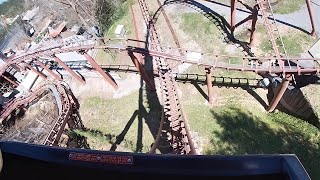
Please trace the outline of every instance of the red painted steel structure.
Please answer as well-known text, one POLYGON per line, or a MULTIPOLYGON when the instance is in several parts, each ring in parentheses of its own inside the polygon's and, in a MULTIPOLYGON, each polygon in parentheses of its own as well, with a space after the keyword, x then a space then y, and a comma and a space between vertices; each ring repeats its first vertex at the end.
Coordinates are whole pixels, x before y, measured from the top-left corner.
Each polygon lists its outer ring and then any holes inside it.
POLYGON ((47 79, 47 76, 45 75, 41 72, 40 72, 32 67, 31 65, 25 62, 25 65, 31 70, 41 77, 41 78, 46 79, 47 79))
POLYGON ((274 94, 274 97, 270 104, 268 108, 268 112, 273 112, 279 103, 281 99, 286 91, 289 85, 290 81, 290 79, 286 78, 285 77, 282 81, 281 86, 278 92, 274 94))
POLYGON ((15 86, 17 87, 20 85, 18 83, 12 80, 4 75, 0 76, 2 77, 15 86))
POLYGON ((313 12, 311 5, 311 4, 310 0, 305 0, 306 2, 307 7, 309 15, 312 28, 311 33, 309 33, 313 36, 317 35, 316 34, 315 27, 315 22, 313 12))
POLYGON ((62 78, 60 77, 49 68, 41 62, 37 60, 34 61, 34 62, 39 65, 44 69, 51 75, 56 79, 60 81, 62 81, 62 78))
POLYGON ((236 27, 235 28, 236 24, 236 6, 237 0, 230 0, 231 4, 231 24, 230 22, 231 26, 231 30, 232 34, 234 32, 236 27))
MULTIPOLYGON (((159 69, 160 84, 163 97, 162 100, 164 114, 164 123, 169 125, 162 128, 164 129, 159 129, 161 138, 161 142, 152 145, 158 147, 166 147, 167 153, 184 154, 196 154, 195 146, 194 145, 187 125, 188 123, 185 116, 183 114, 181 106, 174 81, 170 67, 165 58, 160 57, 154 59, 159 69)), ((150 31, 150 38, 152 42, 160 43, 159 37, 155 27, 151 19, 149 10, 145 0, 139 0, 139 5, 144 19, 146 24, 150 31)), ((161 47, 150 44, 152 50, 156 49, 157 51, 162 52, 165 50, 161 47)))
MULTIPOLYGON (((141 54, 135 55, 134 56, 133 52, 128 51, 128 55, 129 55, 132 61, 140 74, 142 78, 146 83, 150 89, 152 91, 156 91, 154 83, 151 80, 148 76, 145 70, 142 65, 142 59, 141 54)), ((139 39, 138 26, 136 21, 136 17, 132 7, 132 5, 131 4, 130 9, 133 21, 134 27, 135 38, 138 39, 139 39)), ((140 47, 140 43, 138 41, 137 43, 137 47, 140 47)), ((153 76, 153 73, 152 74, 153 76)))
POLYGON ((100 74, 105 80, 107 82, 116 90, 120 89, 119 88, 117 84, 110 74, 109 74, 105 71, 101 69, 101 68, 91 56, 86 53, 83 54, 85 58, 86 58, 96 71, 98 71, 100 74))
MULTIPOLYGON (((272 67, 271 65, 266 67, 246 67, 244 62, 250 59, 253 60, 264 60, 270 63, 275 59, 274 57, 242 57, 243 61, 242 66, 235 66, 229 63, 222 64, 222 63, 215 59, 213 63, 206 63, 202 62, 196 63, 186 60, 186 54, 180 54, 180 55, 165 53, 166 51, 158 44, 154 46, 153 50, 149 50, 140 48, 139 40, 136 40, 137 44, 137 47, 129 46, 122 47, 122 48, 105 45, 106 46, 83 46, 67 48, 62 48, 64 45, 60 45, 54 48, 45 48, 21 55, 17 57, 15 55, 7 60, 8 63, 0 69, 0 74, 3 74, 8 66, 15 64, 21 69, 23 69, 17 64, 21 63, 25 63, 27 67, 46 80, 46 76, 42 73, 33 68, 30 64, 26 63, 27 59, 39 57, 41 55, 45 55, 50 56, 64 52, 83 51, 94 49, 117 49, 121 51, 127 51, 132 60, 141 74, 142 77, 150 87, 154 88, 154 84, 148 79, 139 59, 132 53, 137 53, 162 58, 168 60, 180 61, 182 63, 190 63, 205 67, 207 71, 208 99, 209 103, 212 104, 212 86, 211 73, 212 69, 219 68, 230 70, 251 71, 258 73, 264 72, 267 73, 276 73, 286 75, 279 90, 275 95, 267 111, 271 113, 275 109, 289 85, 291 74, 306 74, 319 73, 319 59, 309 58, 309 60, 314 60, 314 66, 311 68, 304 68, 299 66, 299 61, 308 60, 308 59, 280 57, 279 52, 275 43, 272 44, 276 53, 276 58, 281 61, 287 61, 289 60, 297 62, 297 66, 294 68, 281 64, 280 67, 272 67)), ((70 99, 66 100, 69 96, 67 92, 58 91, 64 100, 63 104, 66 108, 48 137, 45 144, 50 145, 56 145, 62 133, 64 127, 70 118, 71 110, 71 104, 70 99)), ((118 88, 117 84, 102 70, 92 57, 85 53, 84 55, 95 68, 108 82, 112 84, 115 89, 118 88)), ((255 7, 252 15, 239 23, 240 24, 252 18, 252 26, 250 40, 250 45, 252 45, 258 12, 258 7, 255 7)), ((236 4, 237 0, 231 0, 231 27, 232 33, 237 26, 236 23, 236 4)), ((63 62, 59 58, 55 57, 54 59, 80 82, 84 84, 86 82, 73 71, 63 62)), ((311 7, 310 0, 306 0, 312 26, 312 30, 311 34, 315 36, 315 26, 311 7)), ((268 23, 266 19, 267 18, 263 4, 265 2, 270 3, 267 1, 257 0, 266 25, 268 23)), ((39 65, 57 79, 63 80, 39 61, 36 61, 39 65)), ((215 58, 224 57, 231 57, 233 56, 215 55, 211 56, 215 58)), ((269 35, 271 34, 271 42, 275 41, 270 31, 272 31, 267 27, 269 35)), ((188 52, 179 48, 178 48, 179 52, 188 52)), ((136 38, 139 39, 136 26, 136 38)), ((10 79, 2 75, 2 77, 6 79, 10 82, 10 79)), ((26 101, 24 100, 14 105, 18 105, 26 101)), ((170 28, 171 32, 174 29, 170 28)), ((133 16, 134 18, 134 13, 132 10, 133 16)))
POLYGON ((212 93, 213 91, 212 86, 213 88, 212 81, 212 72, 211 68, 206 68, 207 72, 206 73, 206 77, 208 92, 208 102, 210 105, 213 104, 213 95, 212 93))
MULTIPOLYGON (((293 58, 281 57, 275 39, 271 33, 272 29, 268 27, 268 20, 264 3, 269 3, 269 0, 258 0, 258 4, 260 8, 264 21, 267 26, 268 32, 271 38, 270 39, 275 50, 276 58, 272 57, 242 57, 243 61, 242 65, 233 65, 229 63, 223 63, 216 60, 212 63, 207 63, 201 62, 195 64, 205 67, 210 67, 213 69, 218 68, 230 70, 246 71, 250 71, 258 73, 273 73, 286 75, 289 74, 312 74, 319 73, 319 59, 309 59, 314 61, 314 66, 310 68, 304 68, 299 66, 299 61, 307 60, 307 58, 303 59, 299 58, 293 58), (245 61, 250 59, 257 60, 263 60, 268 61, 269 66, 257 66, 249 67, 245 65, 245 61), (284 65, 284 61, 288 61, 292 61, 297 62, 298 65, 294 67, 284 65), (277 58, 280 62, 280 66, 271 66, 273 60, 277 58)), ((80 51, 92 49, 117 49, 121 51, 125 51, 129 50, 133 52, 156 57, 163 58, 170 60, 180 61, 182 63, 190 63, 194 64, 196 63, 186 60, 186 55, 179 55, 163 53, 167 51, 162 51, 158 50, 164 48, 155 48, 152 50, 148 50, 139 48, 140 43, 138 47, 127 46, 122 48, 109 46, 85 46, 66 48, 61 49, 64 45, 60 45, 52 49, 48 48, 48 49, 45 48, 16 57, 16 56, 11 57, 7 64, 1 69, 0 73, 1 75, 10 64, 18 64, 23 61, 31 57, 32 58, 37 57, 41 55, 49 55, 49 56, 64 52, 80 51)), ((231 0, 231 26, 233 31, 236 26, 236 6, 237 0, 231 0)), ((254 34, 256 19, 257 9, 255 8, 252 15, 245 19, 246 20, 253 18, 252 23, 252 30, 250 40, 251 46, 254 39, 254 34)), ((309 0, 306 0, 313 29, 314 30, 313 16, 309 0)), ((69 68, 69 72, 81 82, 85 83, 83 80, 70 69, 69 68)), ((216 59, 220 57, 230 57, 232 56, 216 55, 212 55, 213 58, 216 59)), ((35 70, 30 68, 31 67, 27 65, 30 69, 34 71, 35 70)), ((64 67, 67 71, 68 71, 68 67, 64 67)), ((182 49, 178 48, 179 51, 183 51, 182 49)), ((55 60, 61 65, 57 59, 55 60)), ((157 44, 156 47, 160 47, 157 44)), ((135 42, 139 42, 138 40, 135 42)), ((36 71, 35 72, 40 73, 36 71)))
POLYGON ((254 6, 252 13, 252 23, 251 27, 250 42, 250 47, 253 47, 254 43, 255 35, 256 28, 256 24, 258 19, 258 14, 259 8, 258 6, 254 6))
POLYGON ((85 84, 87 83, 77 74, 70 68, 60 59, 58 57, 54 56, 54 60, 68 72, 74 77, 77 79, 75 80, 77 80, 84 85, 85 84))
POLYGON ((147 74, 142 65, 137 58, 133 53, 129 51, 128 53, 132 61, 140 74, 142 78, 146 83, 150 89, 152 91, 156 91, 154 83, 151 81, 147 74))
POLYGON ((169 16, 168 18, 166 11, 165 13, 165 11, 163 7, 162 9, 162 5, 160 1, 161 0, 157 0, 157 2, 159 6, 165 20, 168 26, 173 38, 175 43, 178 48, 181 48, 181 46, 178 38, 170 22, 169 16))
MULTIPOLYGON (((21 62, 28 59, 33 58, 40 56, 52 56, 56 54, 67 52, 73 52, 86 51, 92 49, 106 49, 124 51, 131 51, 133 52, 156 57, 164 58, 168 60, 177 61, 183 63, 189 63, 198 65, 204 67, 212 67, 213 69, 217 68, 230 70, 243 71, 249 71, 259 73, 263 73, 302 74, 306 74, 319 73, 320 69, 319 64, 320 58, 298 58, 282 57, 278 58, 272 57, 257 57, 239 56, 221 55, 217 54, 209 53, 198 52, 202 54, 205 58, 212 59, 212 61, 200 62, 188 61, 186 57, 186 52, 196 52, 198 51, 192 51, 181 49, 179 49, 185 52, 183 55, 171 53, 165 53, 170 50, 172 51, 175 48, 162 46, 155 44, 149 43, 155 46, 163 48, 163 52, 158 50, 147 50, 143 48, 134 47, 134 46, 115 47, 111 45, 106 45, 98 46, 94 45, 73 47, 69 48, 57 49, 48 48, 40 51, 36 51, 21 55, 17 57, 0 69, 0 74, 4 73, 6 68, 12 64, 21 62), (284 61, 288 61, 289 60, 294 62, 299 65, 297 67, 283 66, 272 66, 272 62, 276 59, 284 61), (231 64, 222 61, 226 58, 237 58, 242 59, 242 64, 231 64), (259 60, 268 66, 248 66, 247 64, 248 60, 259 60), (299 66, 300 62, 305 60, 314 61, 313 67, 305 68, 299 66)), ((128 40, 128 42, 136 42, 136 40, 128 40)), ((58 59, 56 57, 55 60, 60 64, 58 59)))

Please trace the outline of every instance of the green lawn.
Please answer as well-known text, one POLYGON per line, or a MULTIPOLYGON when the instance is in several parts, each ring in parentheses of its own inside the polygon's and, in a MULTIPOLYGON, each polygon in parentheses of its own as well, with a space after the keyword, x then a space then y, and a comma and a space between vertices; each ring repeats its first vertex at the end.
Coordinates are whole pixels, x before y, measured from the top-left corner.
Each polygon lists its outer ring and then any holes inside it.
POLYGON ((80 113, 86 129, 82 130, 77 130, 76 133, 87 138, 90 148, 100 150, 110 150, 112 146, 116 147, 119 146, 118 150, 122 151, 143 152, 148 152, 152 143, 154 142, 154 137, 157 133, 160 119, 160 106, 154 93, 150 93, 146 94, 144 90, 143 93, 136 92, 119 99, 104 99, 97 97, 86 98, 81 101, 80 113), (142 101, 138 100, 142 98, 142 101))
POLYGON ((199 44, 204 52, 217 52, 224 51, 224 47, 218 46, 223 44, 223 36, 220 31, 213 22, 206 18, 206 17, 199 13, 185 13, 181 15, 182 21, 181 25, 180 23, 180 28, 194 40, 199 44), (215 46, 211 45, 215 44, 215 46))
MULTIPOLYGON (((133 35, 134 33, 134 26, 132 22, 132 18, 129 9, 129 5, 133 2, 129 1, 123 3, 119 9, 117 13, 119 15, 114 15, 117 17, 113 23, 114 24, 110 25, 109 29, 105 31, 104 35, 109 38, 112 39, 116 38, 114 31, 118 25, 124 25, 125 31, 126 29, 126 34, 127 38, 132 38, 134 39, 133 35)), ((118 52, 114 52, 101 50, 98 50, 97 57, 96 59, 98 63, 103 64, 109 64, 107 65, 114 64, 119 65, 119 61, 123 60, 123 58, 118 59, 118 52)))
MULTIPOLYGON (((286 34, 282 34, 282 37, 283 43, 286 49, 288 56, 292 57, 296 57, 300 55, 302 53, 306 52, 307 49, 311 48, 311 47, 315 41, 315 39, 309 35, 303 32, 290 30, 291 31, 286 34)), ((269 38, 266 33, 266 30, 263 30, 261 26, 258 26, 258 32, 264 33, 265 34, 262 39, 262 43, 261 43, 259 48, 261 48, 263 52, 268 53, 272 52, 273 50, 271 43, 269 40, 269 38)), ((281 46, 281 42, 280 39, 277 39, 277 44, 281 46)), ((283 48, 279 48, 280 51, 283 48)))
POLYGON ((288 14, 299 10, 305 3, 305 1, 303 0, 274 0, 270 2, 274 10, 274 13, 281 14, 288 14), (275 3, 272 3, 273 2, 275 3))
POLYGON ((7 17, 13 18, 19 14, 21 14, 24 10, 25 1, 23 0, 9 0, 7 1, 6 1, 1 4, 0 5, 0 14, 5 15, 7 17))
POLYGON ((130 2, 124 2, 118 10, 116 15, 116 19, 110 27, 105 33, 105 35, 106 37, 115 38, 115 36, 114 32, 118 24, 119 25, 124 25, 125 29, 127 32, 127 36, 131 36, 132 35, 134 30, 134 26, 132 22, 132 18, 129 9, 130 2))
MULTIPOLYGON (((182 101, 184 112, 186 112, 192 132, 197 132, 200 136, 202 147, 202 153, 210 155, 233 155, 256 154, 296 154, 299 158, 313 179, 320 179, 320 173, 319 168, 320 166, 320 131, 304 121, 280 112, 272 114, 268 114, 262 109, 258 107, 258 103, 245 91, 238 89, 214 88, 216 102, 211 109, 204 103, 205 99, 190 85, 185 85, 179 84, 183 92, 182 101)), ((206 94, 206 86, 202 87, 206 94)))
MULTIPOLYGON (((224 70, 218 69, 214 69, 212 73, 213 76, 222 77, 242 78, 246 78, 253 79, 257 77, 257 76, 255 73, 251 72, 231 71, 224 70)), ((183 74, 196 74, 205 76, 206 71, 204 67, 199 66, 195 65, 193 65, 189 67, 183 74)), ((232 58, 231 57, 231 61, 238 61, 232 63, 237 63, 242 64, 240 63, 239 63, 238 59, 232 58)))

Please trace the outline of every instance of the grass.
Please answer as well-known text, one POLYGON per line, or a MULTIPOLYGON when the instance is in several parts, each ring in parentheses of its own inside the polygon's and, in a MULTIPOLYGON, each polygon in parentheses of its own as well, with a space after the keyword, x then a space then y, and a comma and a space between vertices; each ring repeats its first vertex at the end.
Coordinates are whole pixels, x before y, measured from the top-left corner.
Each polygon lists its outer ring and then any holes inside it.
MULTIPOLYGON (((203 154, 214 155, 233 155, 256 154, 296 154, 299 158, 313 179, 319 179, 320 175, 318 168, 320 165, 320 131, 313 126, 300 119, 293 117, 281 112, 270 114, 265 113, 260 107, 259 109, 257 103, 247 92, 240 89, 221 89, 214 87, 213 91, 215 95, 215 105, 211 108, 204 104, 205 99, 195 90, 188 85, 184 85, 180 84, 183 94, 182 100, 183 108, 187 115, 192 132, 197 132, 200 137, 200 142, 203 154)), ((202 89, 206 92, 206 88, 202 89)))
POLYGON ((220 38, 221 35, 219 30, 211 21, 206 18, 201 14, 197 13, 186 13, 182 14, 182 23, 180 24, 180 28, 186 33, 194 39, 201 47, 203 51, 211 52, 215 51, 217 52, 221 51, 220 48, 219 44, 223 43, 221 39, 220 38), (211 45, 215 44, 215 46, 211 45))
MULTIPOLYGON (((250 78, 248 79, 256 78, 256 74, 251 72, 232 71, 230 71, 218 69, 214 69, 212 75, 214 76, 225 77, 242 78, 250 78)), ((205 75, 206 71, 205 71, 204 67, 199 67, 195 65, 193 65, 189 67, 183 74, 192 74, 205 75)), ((231 63, 233 64, 237 64, 235 63, 241 64, 238 58, 231 58, 231 63)))
MULTIPOLYGON (((289 32, 291 33, 287 33, 287 35, 282 36, 283 43, 286 49, 288 56, 298 56, 306 51, 306 49, 310 48, 314 42, 314 39, 309 35, 302 32, 289 32)), ((269 53, 274 50, 273 49, 271 43, 267 37, 264 37, 260 46, 260 47, 265 53, 269 53)), ((280 45, 281 43, 280 39, 277 39, 277 44, 280 45)))
POLYGON ((159 123, 160 112, 160 105, 156 103, 157 101, 153 99, 152 103, 148 103, 152 95, 143 93, 141 96, 139 92, 135 92, 119 99, 103 99, 99 97, 93 97, 81 100, 80 112, 85 126, 85 130, 77 131, 76 133, 87 138, 90 148, 100 150, 109 150, 113 147, 118 147, 118 150, 138 152, 148 152, 154 140, 154 136, 157 132, 159 123), (139 105, 139 97, 143 99, 139 105))
POLYGON ((274 10, 274 13, 281 14, 287 14, 292 13, 299 10, 301 8, 305 1, 303 0, 280 0, 282 1, 277 0, 278 3, 271 4, 274 10))
MULTIPOLYGON (((127 38, 132 38, 134 31, 134 26, 132 22, 132 18, 129 12, 129 5, 132 4, 131 0, 130 0, 123 3, 117 13, 118 13, 116 20, 113 23, 108 30, 106 30, 104 34, 106 38, 107 37, 112 39, 117 37, 116 36, 114 32, 118 24, 119 25, 124 25, 125 31, 126 29, 126 34, 127 38)), ((116 52, 106 52, 103 50, 99 50, 97 54, 97 59, 98 63, 103 64, 119 64, 118 53, 116 52)))
POLYGON ((318 95, 319 87, 318 85, 312 84, 302 88, 301 90, 304 94, 307 99, 311 102, 311 105, 315 112, 318 118, 320 118, 320 96, 318 95))
POLYGON ((129 8, 130 2, 125 2, 119 7, 121 8, 118 8, 116 17, 117 17, 113 23, 107 31, 106 29, 105 35, 106 37, 115 38, 115 34, 114 32, 118 24, 119 25, 124 25, 124 27, 127 32, 127 36, 129 36, 133 34, 134 29, 132 21, 132 18, 129 12, 129 8))
POLYGON ((4 1, 1 5, 0 3, 0 14, 5 15, 7 17, 12 17, 12 18, 16 16, 17 15, 22 13, 24 9, 25 1, 23 0, 9 0, 5 2, 4 1))

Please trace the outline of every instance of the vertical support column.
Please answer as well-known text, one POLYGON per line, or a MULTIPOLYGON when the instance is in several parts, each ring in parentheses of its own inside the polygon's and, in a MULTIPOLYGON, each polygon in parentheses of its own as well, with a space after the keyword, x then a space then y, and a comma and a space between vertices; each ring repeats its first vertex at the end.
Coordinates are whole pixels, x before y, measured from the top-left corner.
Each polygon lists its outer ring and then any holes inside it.
POLYGON ((273 100, 271 102, 268 109, 268 112, 273 112, 279 103, 281 99, 286 91, 289 85, 290 81, 290 79, 288 78, 283 78, 281 85, 281 86, 278 92, 274 94, 273 100))
POLYGON ((4 75, 1 75, 1 77, 2 77, 15 86, 17 87, 20 85, 18 83, 12 80, 4 75))
POLYGON ((38 71, 35 69, 29 64, 25 62, 24 62, 27 67, 40 76, 41 78, 46 79, 47 79, 47 76, 43 74, 43 73, 38 71))
POLYGON ((85 58, 86 58, 96 71, 97 71, 103 76, 106 81, 112 85, 115 90, 118 90, 118 85, 116 83, 108 73, 101 69, 101 68, 95 61, 91 56, 86 53, 83 54, 85 58))
POLYGON ((236 6, 237 0, 230 0, 231 2, 231 32, 232 34, 235 30, 236 22, 236 6))
POLYGON ((41 62, 37 60, 35 60, 35 63, 39 65, 44 69, 51 75, 56 79, 60 81, 62 81, 61 77, 60 77, 56 74, 54 72, 41 62))
POLYGON ((256 28, 256 24, 258 19, 258 5, 254 6, 254 8, 252 14, 252 24, 251 28, 250 41, 250 47, 253 47, 256 28))
POLYGON ((315 28, 315 22, 313 14, 313 10, 312 9, 310 0, 305 0, 307 5, 308 10, 311 23, 312 29, 312 30, 310 34, 313 36, 315 36, 316 33, 315 28))
POLYGON ((60 59, 58 57, 54 57, 55 61, 61 66, 74 77, 81 83, 82 83, 83 85, 87 83, 77 74, 70 68, 60 59))
POLYGON ((18 64, 14 64, 14 66, 16 66, 20 71, 24 71, 24 68, 22 67, 18 64))
POLYGON ((206 68, 207 72, 206 73, 206 79, 208 91, 208 102, 210 105, 213 104, 212 88, 212 72, 211 68, 206 68))
POLYGON ((156 91, 155 86, 148 76, 146 72, 141 64, 137 58, 134 54, 133 54, 134 53, 129 51, 128 53, 132 61, 139 72, 142 78, 146 83, 151 90, 152 91, 156 91))

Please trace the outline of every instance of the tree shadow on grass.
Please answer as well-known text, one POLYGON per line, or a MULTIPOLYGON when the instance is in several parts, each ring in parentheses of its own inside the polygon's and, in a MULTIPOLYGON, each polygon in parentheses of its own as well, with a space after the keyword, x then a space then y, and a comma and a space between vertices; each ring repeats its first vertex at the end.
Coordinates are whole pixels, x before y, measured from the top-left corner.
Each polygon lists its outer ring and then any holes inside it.
POLYGON ((215 137, 210 140, 211 148, 206 150, 206 154, 236 155, 253 154, 296 154, 303 164, 312 178, 317 180, 320 176, 319 166, 320 168, 320 152, 319 141, 311 143, 311 134, 310 136, 305 133, 299 131, 292 126, 283 123, 278 129, 263 121, 258 117, 249 112, 236 108, 232 107, 219 112, 212 112, 212 114, 222 129, 213 131, 211 137, 215 137))
POLYGON ((76 148, 91 149, 91 148, 87 141, 87 137, 82 136, 74 132, 69 130, 69 131, 66 132, 68 136, 69 137, 66 145, 67 145, 67 148, 76 148))

